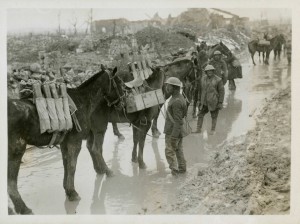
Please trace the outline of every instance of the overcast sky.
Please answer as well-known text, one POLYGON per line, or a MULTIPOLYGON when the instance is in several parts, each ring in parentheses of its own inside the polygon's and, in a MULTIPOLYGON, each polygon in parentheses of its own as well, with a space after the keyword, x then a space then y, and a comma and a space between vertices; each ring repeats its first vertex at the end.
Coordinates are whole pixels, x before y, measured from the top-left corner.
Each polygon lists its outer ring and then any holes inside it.
MULTIPOLYGON (((85 22, 87 20, 90 9, 11 9, 7 11, 7 29, 9 33, 14 32, 22 33, 20 32, 39 31, 47 31, 45 30, 53 31, 57 29, 58 25, 58 18, 59 10, 61 13, 61 28, 66 29, 71 28, 72 21, 76 17, 78 21, 78 25, 79 29, 85 29, 87 25, 85 22)), ((105 19, 124 18, 131 20, 141 20, 148 19, 158 12, 161 17, 165 18, 170 14, 175 17, 187 9, 182 8, 178 9, 157 9, 153 8, 147 9, 134 9, 93 9, 93 20, 105 19)), ((291 10, 287 9, 236 9, 224 9, 240 16, 248 17, 251 19, 260 19, 261 17, 271 19, 281 19, 291 18, 291 10)))

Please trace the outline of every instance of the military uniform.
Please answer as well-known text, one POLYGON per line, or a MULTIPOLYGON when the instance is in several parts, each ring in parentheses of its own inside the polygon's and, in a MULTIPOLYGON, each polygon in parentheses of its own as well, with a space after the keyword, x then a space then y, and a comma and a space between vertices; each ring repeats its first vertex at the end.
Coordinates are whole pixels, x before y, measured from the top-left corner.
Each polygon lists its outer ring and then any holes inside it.
POLYGON ((215 74, 222 79, 223 83, 223 85, 225 85, 227 81, 228 77, 228 71, 226 63, 223 59, 217 60, 215 60, 214 58, 210 60, 208 64, 212 65, 215 69, 215 74))
POLYGON ((212 119, 212 131, 214 131, 216 126, 219 110, 218 105, 223 103, 225 93, 223 83, 221 78, 215 75, 214 75, 210 78, 206 75, 204 75, 201 82, 201 93, 199 94, 200 104, 199 112, 198 116, 197 129, 200 132, 203 123, 203 119, 206 113, 210 111, 212 119))
POLYGON ((165 153, 167 161, 171 170, 177 170, 176 160, 177 160, 179 172, 186 172, 186 163, 183 152, 182 141, 183 135, 182 131, 183 119, 187 113, 187 106, 185 98, 179 93, 178 94, 173 95, 168 104, 165 125, 164 129, 165 137, 165 153))

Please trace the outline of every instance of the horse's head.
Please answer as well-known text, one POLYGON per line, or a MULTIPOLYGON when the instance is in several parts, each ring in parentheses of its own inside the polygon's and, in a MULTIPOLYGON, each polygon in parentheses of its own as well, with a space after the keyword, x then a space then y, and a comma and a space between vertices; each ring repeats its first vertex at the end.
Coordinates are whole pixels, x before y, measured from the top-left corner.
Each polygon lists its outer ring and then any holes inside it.
POLYGON ((125 97, 124 90, 123 81, 122 81, 117 72, 117 67, 111 70, 107 69, 102 65, 101 66, 101 71, 103 78, 102 92, 107 103, 109 107, 113 106, 118 107, 123 106, 124 102, 124 95, 125 97))
POLYGON ((193 66, 193 61, 188 58, 180 58, 168 64, 164 67, 165 77, 167 78, 171 77, 175 77, 179 78, 182 82, 191 81, 195 79, 195 76, 193 66))

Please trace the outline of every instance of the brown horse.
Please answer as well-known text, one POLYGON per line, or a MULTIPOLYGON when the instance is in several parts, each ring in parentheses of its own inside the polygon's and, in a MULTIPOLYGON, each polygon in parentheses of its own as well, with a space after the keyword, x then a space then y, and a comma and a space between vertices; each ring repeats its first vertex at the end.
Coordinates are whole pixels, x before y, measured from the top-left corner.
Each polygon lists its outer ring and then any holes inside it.
MULTIPOLYGON (((67 89, 68 93, 75 103, 78 108, 76 115, 83 131, 79 132, 74 128, 66 134, 61 144, 61 148, 64 168, 65 172, 63 184, 66 194, 70 200, 72 200, 80 198, 74 188, 74 175, 69 175, 75 173, 76 165, 76 161, 71 163, 68 158, 72 158, 77 157, 81 148, 82 140, 87 138, 90 132, 94 130, 95 128, 91 115, 94 115, 95 108, 98 108, 99 114, 113 104, 121 103, 120 98, 123 93, 121 82, 115 74, 116 68, 113 73, 106 71, 102 66, 102 70, 84 83, 75 89, 67 89)), ((25 152, 27 144, 38 146, 43 146, 48 145, 53 135, 47 132, 40 135, 39 119, 36 107, 30 100, 8 99, 8 189, 8 193, 15 207, 16 212, 22 214, 29 214, 33 212, 26 205, 18 191, 17 184, 18 175, 22 158, 25 152)), ((101 166, 98 166, 97 172, 110 174, 110 170, 107 167, 101 154, 97 154, 102 162, 101 166)), ((103 138, 108 120, 108 116, 101 118, 104 120, 100 127, 98 125, 96 128, 103 131, 99 141, 103 142, 103 138)), ((95 145, 90 149, 95 151, 95 145)), ((58 144, 57 140, 54 144, 58 144)))
POLYGON ((252 40, 252 41, 248 43, 248 48, 251 55, 252 61, 254 66, 255 65, 257 64, 254 61, 254 56, 256 52, 256 51, 266 53, 266 57, 267 58, 263 59, 265 64, 269 64, 269 57, 270 53, 277 45, 283 41, 283 37, 282 35, 278 35, 268 40, 270 41, 270 45, 259 45, 259 41, 257 40, 252 40))

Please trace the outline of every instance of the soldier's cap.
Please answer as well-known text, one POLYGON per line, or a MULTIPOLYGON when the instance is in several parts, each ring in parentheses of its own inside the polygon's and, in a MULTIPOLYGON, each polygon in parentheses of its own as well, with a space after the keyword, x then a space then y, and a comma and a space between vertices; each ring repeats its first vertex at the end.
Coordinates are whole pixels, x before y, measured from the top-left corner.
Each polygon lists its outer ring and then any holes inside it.
POLYGON ((205 71, 215 70, 214 66, 210 65, 208 65, 206 66, 204 71, 207 72, 205 71))
POLYGON ((214 55, 221 55, 222 53, 221 52, 217 50, 217 51, 214 52, 214 55))
POLYGON ((182 83, 181 82, 178 78, 175 77, 171 77, 167 79, 165 83, 168 84, 176 86, 182 87, 182 83))

